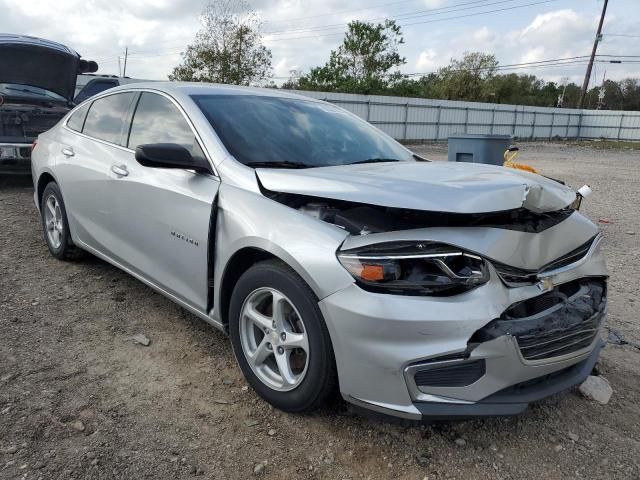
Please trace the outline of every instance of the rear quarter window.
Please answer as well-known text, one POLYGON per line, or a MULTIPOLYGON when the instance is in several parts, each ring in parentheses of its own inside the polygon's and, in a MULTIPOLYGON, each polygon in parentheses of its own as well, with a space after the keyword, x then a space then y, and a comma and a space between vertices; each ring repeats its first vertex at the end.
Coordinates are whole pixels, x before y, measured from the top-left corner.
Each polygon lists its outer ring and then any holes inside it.
POLYGON ((79 108, 72 114, 67 122, 67 127, 73 130, 78 132, 82 132, 86 116, 89 109, 90 104, 86 104, 79 108))

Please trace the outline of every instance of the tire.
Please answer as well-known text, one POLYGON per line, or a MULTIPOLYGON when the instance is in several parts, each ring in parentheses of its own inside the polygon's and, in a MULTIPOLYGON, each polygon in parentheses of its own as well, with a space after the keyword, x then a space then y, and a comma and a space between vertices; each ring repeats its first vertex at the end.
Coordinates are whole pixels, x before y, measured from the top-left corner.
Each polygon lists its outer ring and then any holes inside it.
MULTIPOLYGON (((306 412, 318 408, 334 397, 337 389, 337 375, 334 356, 328 331, 318 305, 318 300, 307 284, 289 267, 281 261, 269 260, 254 265, 241 276, 234 288, 231 299, 229 313, 229 331, 234 353, 239 365, 252 388, 265 400, 278 409, 292 413, 306 412), (272 321, 272 327, 277 326, 274 319, 282 317, 283 329, 272 328, 269 334, 263 332, 247 313, 256 305, 255 310, 263 309, 260 319, 261 325, 272 321), (262 364, 250 360, 253 346, 256 352, 266 352, 267 357, 262 364), (281 293, 284 298, 279 304, 282 315, 273 315, 273 305, 281 293), (279 361, 284 360, 290 367, 287 375, 282 375, 279 361), (263 345, 267 340, 267 351, 255 345, 263 345), (253 337, 264 334, 261 341, 253 337), (303 345, 301 349, 291 345, 303 345), (289 343, 282 336, 283 332, 289 343), (279 377, 273 373, 277 370, 279 377), (270 354, 268 348, 271 344, 270 354)), ((260 358, 260 354, 256 353, 254 358, 260 358)))
POLYGON ((45 241, 51 254, 56 258, 60 260, 78 259, 83 252, 72 243, 64 201, 59 186, 54 182, 50 182, 46 186, 43 192, 40 206, 41 220, 45 241))

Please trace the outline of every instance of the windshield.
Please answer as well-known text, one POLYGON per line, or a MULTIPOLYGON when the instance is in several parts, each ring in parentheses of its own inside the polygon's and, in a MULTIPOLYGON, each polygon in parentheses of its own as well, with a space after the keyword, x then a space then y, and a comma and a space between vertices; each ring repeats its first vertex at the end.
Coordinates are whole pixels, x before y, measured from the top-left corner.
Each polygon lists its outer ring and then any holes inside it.
POLYGON ((31 98, 42 100, 51 100, 61 102, 66 102, 65 98, 53 92, 37 87, 28 85, 4 83, 0 83, 0 95, 8 97, 31 98))
POLYGON ((248 95, 196 95, 192 97, 209 121, 229 152, 239 161, 248 166, 259 167, 304 168, 381 161, 412 161, 412 155, 399 144, 365 122, 333 105, 307 100, 248 95))

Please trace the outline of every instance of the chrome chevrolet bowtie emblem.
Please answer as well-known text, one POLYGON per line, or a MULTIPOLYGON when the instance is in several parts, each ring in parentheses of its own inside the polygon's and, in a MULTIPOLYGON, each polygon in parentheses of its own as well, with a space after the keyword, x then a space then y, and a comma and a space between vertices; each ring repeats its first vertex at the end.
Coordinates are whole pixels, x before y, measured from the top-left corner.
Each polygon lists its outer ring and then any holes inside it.
POLYGON ((554 288, 554 283, 552 277, 547 277, 540 279, 540 281, 537 285, 541 291, 545 291, 550 290, 554 288))

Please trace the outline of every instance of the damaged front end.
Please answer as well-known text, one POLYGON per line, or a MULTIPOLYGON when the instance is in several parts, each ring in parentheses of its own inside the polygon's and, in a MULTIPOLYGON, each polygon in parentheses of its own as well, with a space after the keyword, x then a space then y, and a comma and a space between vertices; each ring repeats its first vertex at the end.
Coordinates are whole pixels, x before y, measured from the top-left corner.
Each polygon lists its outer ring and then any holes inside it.
POLYGON ((606 280, 602 278, 582 278, 553 287, 544 294, 516 303, 503 312, 501 316, 475 332, 469 342, 471 345, 486 342, 505 335, 514 337, 524 361, 535 361, 549 359, 581 351, 591 346, 600 329, 605 314, 606 304, 606 280))
POLYGON ((531 233, 539 233, 563 221, 573 213, 574 209, 570 206, 549 212, 536 213, 521 207, 510 210, 476 213, 462 213, 435 211, 427 211, 404 208, 398 208, 290 193, 275 192, 262 188, 263 194, 269 198, 314 217, 342 228, 352 235, 359 235, 433 227, 491 227, 531 233))
POLYGON ((378 190, 365 192, 357 188, 350 189, 332 172, 281 172, 297 180, 287 186, 278 172, 257 173, 263 195, 341 229, 348 233, 335 256, 354 279, 354 286, 322 299, 320 305, 331 332, 345 397, 351 402, 406 418, 444 418, 521 413, 531 402, 570 388, 588 375, 597 360, 601 341, 598 334, 605 318, 608 276, 597 227, 577 211, 582 197, 559 183, 537 177, 502 178, 494 169, 479 168, 475 177, 449 165, 437 167, 435 176, 445 177, 444 169, 454 168, 454 178, 445 179, 438 190, 441 198, 428 191, 430 166, 410 167, 417 177, 404 184, 413 197, 405 202, 388 200, 388 191, 404 188, 367 172, 378 190), (312 175, 319 176, 318 186, 309 181, 312 175), (357 339, 343 345, 341 338, 357 339))

